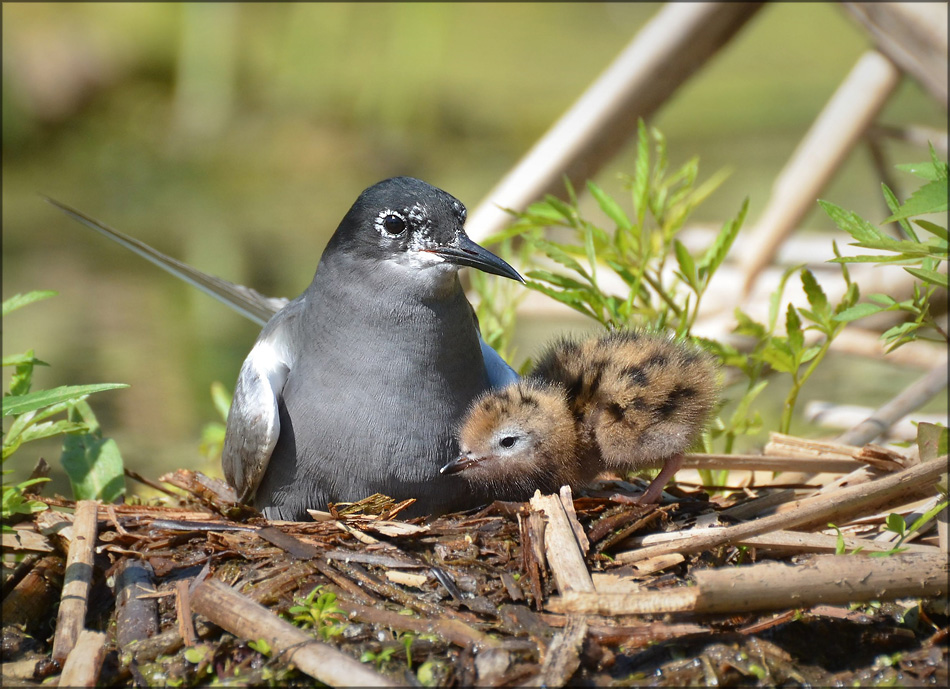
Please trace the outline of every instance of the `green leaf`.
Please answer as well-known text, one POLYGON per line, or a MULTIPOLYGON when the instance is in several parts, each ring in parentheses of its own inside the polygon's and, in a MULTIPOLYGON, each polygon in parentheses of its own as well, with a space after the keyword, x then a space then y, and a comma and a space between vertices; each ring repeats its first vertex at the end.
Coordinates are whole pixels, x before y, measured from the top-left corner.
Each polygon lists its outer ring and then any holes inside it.
POLYGON ((75 499, 97 499, 107 503, 112 503, 125 493, 124 464, 117 445, 111 438, 103 438, 98 430, 98 423, 86 402, 80 402, 70 411, 69 420, 75 422, 83 422, 96 430, 92 432, 66 436, 64 440, 61 461, 71 483, 75 499))
POLYGON ((871 242, 891 239, 888 235, 855 213, 846 210, 830 202, 819 200, 819 205, 834 222, 841 229, 860 242, 871 242))
POLYGON ((948 289, 948 275, 937 271, 920 268, 904 267, 904 270, 925 282, 931 284, 948 289))
POLYGON ((674 253, 681 273, 685 282, 695 290, 699 289, 695 263, 690 253, 683 243, 678 239, 674 239, 673 242, 674 253))
POLYGON ((17 294, 10 298, 2 302, 2 316, 5 317, 10 313, 22 307, 34 302, 47 299, 57 295, 57 292, 50 290, 40 290, 29 292, 25 294, 17 294))
POLYGON ((588 180, 587 185, 588 189, 597 202, 602 211, 614 222, 616 226, 625 230, 631 228, 631 222, 626 214, 617 202, 592 181, 588 180))
POLYGON ((804 347, 804 334, 802 328, 802 323, 796 308, 791 304, 789 304, 786 313, 786 327, 788 343, 793 353, 800 353, 804 347))
POLYGON ((795 359, 786 342, 781 338, 775 338, 770 344, 770 346, 761 353, 762 360, 769 364, 774 369, 780 372, 787 373, 794 373, 798 368, 795 359))
MULTIPOLYGON (((897 213, 900 207, 900 203, 896 196, 890 188, 882 182, 881 187, 888 207, 892 213, 897 213)), ((899 221, 901 227, 910 239, 918 242, 918 238, 911 225, 905 218, 899 221)))
POLYGON ((536 239, 533 243, 550 258, 560 264, 576 272, 589 281, 590 278, 586 270, 572 257, 565 251, 555 243, 546 240, 536 239))
POLYGON ((79 422, 73 422, 66 420, 58 420, 31 425, 21 434, 21 443, 59 435, 88 431, 88 427, 85 423, 79 422))
POLYGON ((935 235, 946 242, 948 239, 948 230, 945 228, 929 221, 919 219, 915 219, 913 222, 927 231, 935 235))
POLYGON ((3 398, 2 408, 4 416, 20 414, 62 402, 78 401, 94 393, 108 390, 129 387, 125 384, 93 384, 85 385, 62 386, 48 390, 44 390, 18 395, 11 395, 3 398))
POLYGON ((33 350, 18 354, 6 356, 2 357, 2 366, 17 366, 25 364, 29 364, 33 366, 41 365, 42 366, 49 366, 48 363, 38 359, 33 355, 33 350))
POLYGON ((901 207, 899 212, 882 221, 886 223, 901 219, 919 215, 942 212, 948 210, 948 183, 945 179, 930 182, 915 191, 910 198, 901 207))
POLYGON ((906 530, 906 524, 903 516, 897 513, 890 513, 886 518, 886 529, 902 536, 906 530))
POLYGON ((712 276, 724 260, 730 249, 743 224, 749 207, 749 198, 745 197, 737 216, 723 225, 712 244, 708 248, 699 262, 699 271, 706 276, 712 276))
MULTIPOLYGON (((28 394, 31 386, 34 363, 33 350, 29 350, 23 355, 23 359, 16 365, 14 374, 11 376, 10 387, 10 397, 16 397, 28 394)), ((4 406, 9 397, 4 397, 4 406)))
POLYGON ((868 295, 868 298, 874 302, 886 307, 892 306, 897 304, 896 300, 888 295, 875 293, 868 295))
POLYGON ((858 304, 843 311, 834 316, 833 320, 840 322, 849 322, 857 320, 885 310, 888 308, 866 302, 858 304))
POLYGON ((937 167, 932 162, 925 162, 921 163, 911 163, 895 165, 895 168, 913 175, 925 180, 936 181, 941 178, 937 167))
POLYGON ((791 275, 802 268, 803 266, 799 264, 787 268, 783 273, 777 287, 773 292, 770 298, 768 328, 768 332, 773 332, 776 325, 782 297, 787 282, 791 275))
POLYGON ((812 311, 818 318, 820 323, 826 323, 831 315, 831 310, 826 296, 823 290, 811 271, 804 268, 801 272, 802 285, 812 311))
POLYGON ((538 280, 542 280, 556 286, 566 289, 570 289, 587 292, 591 290, 589 286, 571 278, 542 269, 535 269, 525 273, 526 277, 538 280))

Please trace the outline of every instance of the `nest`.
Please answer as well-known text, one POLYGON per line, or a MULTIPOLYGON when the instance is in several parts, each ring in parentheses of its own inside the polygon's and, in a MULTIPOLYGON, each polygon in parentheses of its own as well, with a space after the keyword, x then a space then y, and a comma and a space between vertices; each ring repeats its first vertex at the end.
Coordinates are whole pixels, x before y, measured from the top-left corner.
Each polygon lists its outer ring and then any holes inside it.
POLYGON ((313 522, 268 522, 236 501, 228 486, 195 472, 180 471, 161 480, 181 490, 164 505, 106 505, 47 498, 53 509, 39 513, 3 537, 4 554, 19 553, 21 562, 4 582, 3 685, 33 684, 60 672, 59 686, 244 685, 311 685, 314 678, 331 685, 523 686, 610 685, 948 684, 947 556, 934 537, 906 538, 898 549, 880 536, 880 523, 891 513, 911 514, 935 502, 934 485, 946 469, 946 457, 918 464, 890 450, 785 442, 781 456, 728 459, 749 469, 788 469, 828 479, 810 485, 811 496, 778 484, 713 494, 679 485, 662 505, 638 505, 631 483, 602 482, 583 496, 537 494, 529 503, 495 503, 483 509, 428 519, 399 519, 409 501, 398 503, 381 495, 315 513, 313 522))

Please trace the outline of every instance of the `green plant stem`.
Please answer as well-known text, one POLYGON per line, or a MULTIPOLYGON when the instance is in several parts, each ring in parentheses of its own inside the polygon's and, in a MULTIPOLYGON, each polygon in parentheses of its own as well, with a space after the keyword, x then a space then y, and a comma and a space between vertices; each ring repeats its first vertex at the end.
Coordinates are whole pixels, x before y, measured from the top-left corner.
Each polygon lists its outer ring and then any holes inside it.
POLYGON ((677 317, 681 317, 682 313, 680 307, 673 301, 672 297, 665 292, 663 286, 656 280, 648 274, 644 272, 643 277, 654 289, 658 295, 670 308, 677 317))
POLYGON ((836 329, 832 334, 827 336, 825 341, 818 353, 810 362, 804 374, 799 376, 797 370, 793 377, 793 385, 784 403, 780 424, 780 433, 785 434, 789 433, 793 413, 797 400, 798 395, 802 387, 823 359, 825 355, 830 349, 830 345, 835 335, 840 331, 836 329))

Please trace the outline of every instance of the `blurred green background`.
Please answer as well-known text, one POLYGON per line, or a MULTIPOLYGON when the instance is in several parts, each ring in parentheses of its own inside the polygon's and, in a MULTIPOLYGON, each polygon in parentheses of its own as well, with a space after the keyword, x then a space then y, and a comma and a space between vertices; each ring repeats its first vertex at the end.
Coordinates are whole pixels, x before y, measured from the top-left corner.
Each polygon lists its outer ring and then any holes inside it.
MULTIPOLYGON (((205 468, 197 449, 201 426, 215 419, 208 388, 217 379, 230 386, 259 329, 224 307, 83 228, 41 201, 39 194, 50 195, 206 271, 274 295, 296 296, 309 282, 325 241, 362 188, 391 175, 408 174, 441 186, 473 208, 606 66, 660 7, 658 3, 112 4, 3 4, 3 296, 36 289, 55 289, 61 296, 15 313, 3 327, 4 353, 32 348, 53 366, 36 374, 35 386, 123 381, 133 387, 92 399, 106 433, 117 439, 129 467, 152 476, 177 466, 205 468)), ((714 223, 734 214, 745 196, 751 197, 750 223, 763 208, 776 175, 821 108, 870 42, 861 30, 834 4, 792 3, 767 5, 723 52, 692 78, 652 120, 668 137, 673 164, 699 154, 702 178, 727 165, 734 174, 693 218, 714 223)), ((875 219, 884 217, 877 176, 867 151, 860 146, 823 197, 875 219)), ((945 113, 907 79, 880 121, 945 127, 945 113)), ((619 191, 616 172, 633 170, 629 146, 597 178, 609 192, 619 191)), ((58 442, 18 452, 25 472, 41 454, 57 465, 58 442)), ((891 143, 887 151, 893 162, 927 159, 925 151, 891 143)), ((867 405, 885 400, 888 391, 876 388, 850 393, 867 405)), ((540 344, 519 324, 519 351, 529 356, 540 344)), ((891 387, 912 380, 918 373, 887 372, 891 387)), ((816 211, 803 223, 811 229, 831 227, 816 211)))

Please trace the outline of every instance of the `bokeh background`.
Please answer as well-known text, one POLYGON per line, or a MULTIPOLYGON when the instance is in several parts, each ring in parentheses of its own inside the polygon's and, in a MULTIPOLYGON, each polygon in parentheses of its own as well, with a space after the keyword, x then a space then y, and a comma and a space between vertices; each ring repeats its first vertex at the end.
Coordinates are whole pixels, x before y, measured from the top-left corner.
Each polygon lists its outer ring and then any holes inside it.
MULTIPOLYGON (((3 297, 36 289, 56 289, 60 296, 14 313, 2 327, 5 354, 31 348, 52 367, 37 370, 35 386, 105 382, 128 382, 132 387, 92 398, 106 434, 116 438, 130 467, 151 476, 178 466, 208 469, 197 450, 202 426, 217 419, 208 390, 214 380, 230 386, 259 329, 217 303, 77 224, 40 200, 50 195, 201 269, 274 295, 296 296, 309 282, 326 240, 361 189, 385 177, 408 173, 444 188, 473 208, 597 76, 661 6, 656 3, 473 3, 295 4, 7 3, 3 4, 3 297)), ((777 3, 767 6, 651 119, 666 135, 674 164, 698 154, 703 178, 726 166, 732 177, 692 216, 699 222, 722 222, 749 196, 752 221, 768 200, 772 180, 842 79, 870 44, 864 32, 834 3, 777 3)), ((878 178, 867 151, 859 147, 823 197, 873 219, 885 217, 878 178)), ((946 114, 907 78, 879 120, 945 127, 946 114)), ((874 405, 920 374, 864 363, 870 373, 851 383, 846 400, 874 405)), ((632 145, 596 177, 605 190, 619 192, 618 171, 632 172, 632 145)), ((528 317, 518 322, 518 352, 527 357, 542 344, 528 317)), ((24 473, 40 454, 56 465, 58 442, 20 450, 24 473)), ((925 160, 927 152, 891 141, 887 153, 894 162, 925 160)), ((830 222, 816 210, 802 223, 811 231, 830 230, 830 222)), ((841 384, 826 380, 830 400, 841 384)), ((58 473, 54 489, 69 489, 58 473)))

